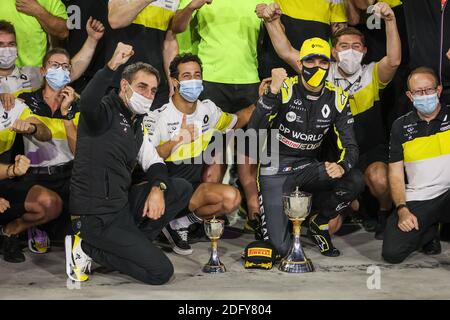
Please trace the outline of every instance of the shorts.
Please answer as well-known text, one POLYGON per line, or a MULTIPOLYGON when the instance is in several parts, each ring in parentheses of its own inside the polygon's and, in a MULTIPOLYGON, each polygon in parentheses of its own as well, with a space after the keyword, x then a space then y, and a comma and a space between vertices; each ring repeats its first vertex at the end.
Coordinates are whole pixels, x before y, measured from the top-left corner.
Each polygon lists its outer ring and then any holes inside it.
POLYGON ((31 188, 38 184, 21 181, 5 181, 0 184, 0 197, 6 199, 10 204, 10 208, 4 212, 0 214, 0 225, 3 225, 15 220, 25 214, 25 201, 28 194, 31 188))
MULTIPOLYGON (((225 112, 235 114, 239 111, 251 105, 256 103, 259 97, 259 83, 249 84, 227 84, 203 81, 204 86, 204 90, 201 95, 201 100, 205 99, 209 99, 225 112)), ((244 153, 247 157, 252 154, 249 152, 250 144, 247 138, 245 141, 245 149, 244 153)), ((216 156, 221 157, 222 163, 226 163, 226 157, 224 152, 216 156)), ((223 138, 223 150, 226 150, 226 136, 224 133, 223 138)), ((236 158, 232 160, 236 163, 236 158)))
POLYGON ((388 163, 388 146, 383 144, 380 144, 369 150, 363 154, 360 155, 358 163, 356 167, 364 174, 367 169, 372 163, 379 162, 388 163))
POLYGON ((243 109, 257 102, 259 95, 259 83, 251 84, 227 84, 203 81, 204 89, 200 97, 201 100, 208 99, 215 103, 220 108, 225 112, 234 114, 243 109))

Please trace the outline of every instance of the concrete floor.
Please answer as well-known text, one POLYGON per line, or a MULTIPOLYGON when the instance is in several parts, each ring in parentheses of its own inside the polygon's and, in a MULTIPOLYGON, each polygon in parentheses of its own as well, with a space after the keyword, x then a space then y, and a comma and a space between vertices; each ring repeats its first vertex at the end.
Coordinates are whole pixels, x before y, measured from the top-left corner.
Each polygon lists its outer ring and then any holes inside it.
POLYGON ((227 231, 227 238, 220 241, 220 253, 222 262, 226 265, 228 273, 217 275, 206 275, 201 272, 202 265, 208 260, 209 242, 197 243, 193 245, 194 251, 193 255, 184 257, 171 253, 167 253, 175 267, 175 277, 169 284, 161 286, 149 286, 136 282, 131 278, 116 272, 108 273, 96 271, 88 282, 78 285, 66 280, 63 248, 54 246, 51 253, 40 255, 31 254, 25 249, 27 261, 21 264, 8 264, 0 258, 0 299, 184 299, 227 299, 231 300, 250 299, 390 299, 450 299, 450 244, 442 242, 443 250, 441 255, 431 257, 416 253, 401 265, 390 265, 383 262, 380 255, 382 241, 373 240, 373 234, 361 230, 342 236, 336 236, 334 242, 343 254, 337 258, 328 258, 321 255, 308 239, 302 239, 306 254, 314 263, 317 272, 308 274, 286 274, 275 268, 270 271, 256 270, 244 270, 240 254, 244 247, 252 240, 251 236, 238 233, 232 228, 227 231), (368 289, 368 284, 375 275, 367 273, 370 266, 379 266, 380 289, 368 289))

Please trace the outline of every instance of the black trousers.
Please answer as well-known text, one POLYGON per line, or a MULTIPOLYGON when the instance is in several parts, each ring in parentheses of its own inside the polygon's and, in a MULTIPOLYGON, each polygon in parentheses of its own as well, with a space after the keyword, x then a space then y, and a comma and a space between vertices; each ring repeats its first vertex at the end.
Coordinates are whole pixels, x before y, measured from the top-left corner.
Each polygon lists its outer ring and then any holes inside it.
POLYGON ((160 248, 156 247, 152 242, 166 225, 183 209, 187 206, 192 193, 192 186, 183 179, 171 179, 165 197, 165 213, 159 220, 142 219, 142 213, 146 199, 151 187, 147 184, 136 185, 130 190, 129 203, 121 211, 99 215, 87 215, 81 216, 81 226, 80 235, 83 240, 82 249, 96 262, 111 269, 119 271, 147 284, 160 285, 169 281, 174 272, 173 265, 160 248))
POLYGON ((414 229, 409 232, 404 232, 398 228, 398 215, 395 211, 388 219, 383 242, 382 255, 385 260, 390 263, 402 263, 410 254, 419 249, 430 241, 439 234, 438 228, 439 222, 450 222, 450 190, 434 199, 422 201, 411 201, 406 203, 410 210, 417 218, 419 226, 419 230, 414 229))
POLYGON ((203 81, 204 89, 200 97, 202 100, 209 99, 213 102, 225 112, 231 113, 235 113, 257 102, 258 98, 259 83, 251 84, 226 84, 203 81))
POLYGON ((291 244, 290 230, 288 230, 288 224, 289 220, 283 210, 282 197, 283 193, 291 193, 298 186, 300 191, 308 192, 313 194, 312 209, 314 214, 316 212, 327 220, 334 218, 344 210, 364 189, 364 182, 363 175, 357 170, 352 170, 347 173, 340 179, 332 179, 327 175, 324 163, 313 159, 298 159, 286 158, 280 160, 279 168, 261 168, 258 176, 260 191, 259 197, 261 208, 261 216, 263 223, 263 233, 264 239, 271 242, 281 255, 285 255, 289 249, 291 244))

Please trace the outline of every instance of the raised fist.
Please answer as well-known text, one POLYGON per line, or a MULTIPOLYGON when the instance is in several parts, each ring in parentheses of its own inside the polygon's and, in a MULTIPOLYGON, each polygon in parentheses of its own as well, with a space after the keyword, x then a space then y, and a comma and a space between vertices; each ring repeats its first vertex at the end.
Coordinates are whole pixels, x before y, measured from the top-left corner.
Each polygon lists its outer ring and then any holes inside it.
POLYGON ((100 21, 96 20, 91 17, 89 17, 89 18, 86 25, 87 36, 96 41, 99 41, 103 36, 105 31, 105 27, 104 26, 100 21))
POLYGON ((266 22, 270 22, 280 18, 282 13, 281 9, 279 5, 275 3, 272 3, 267 5, 265 4, 258 4, 255 11, 258 17, 262 19, 266 22))
POLYGON ((125 64, 134 54, 133 47, 129 45, 119 42, 111 59, 108 63, 108 67, 112 70, 117 70, 120 66, 125 64))
POLYGON ((373 7, 373 13, 386 21, 391 21, 395 19, 395 15, 391 7, 386 3, 382 2, 377 2, 373 7))
POLYGON ((271 75, 271 80, 270 89, 273 94, 277 94, 280 90, 283 84, 284 80, 288 78, 287 71, 283 68, 274 68, 276 69, 272 69, 271 75))

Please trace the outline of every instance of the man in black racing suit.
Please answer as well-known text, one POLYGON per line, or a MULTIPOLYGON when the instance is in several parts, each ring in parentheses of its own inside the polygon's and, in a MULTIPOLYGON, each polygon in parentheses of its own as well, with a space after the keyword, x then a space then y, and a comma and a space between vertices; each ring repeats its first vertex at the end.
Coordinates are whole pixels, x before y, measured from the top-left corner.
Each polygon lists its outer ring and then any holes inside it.
POLYGON ((267 139, 267 153, 271 159, 278 157, 278 164, 271 163, 259 166, 258 184, 263 234, 264 240, 269 241, 283 257, 288 252, 291 242, 287 216, 283 213, 282 194, 291 192, 298 186, 300 190, 313 194, 313 212, 310 217, 308 234, 317 245, 323 255, 335 257, 341 254, 333 245, 328 229, 328 222, 342 212, 364 189, 364 182, 362 174, 352 167, 357 163, 358 149, 353 130, 353 119, 349 106, 347 93, 325 80, 330 64, 330 47, 327 42, 318 38, 305 40, 300 52, 300 63, 301 75, 288 78, 285 69, 272 69, 272 84, 258 102, 257 107, 248 126, 254 129, 270 129, 267 139), (338 138, 337 145, 340 150, 340 159, 335 162, 319 162, 318 158, 319 148, 328 130, 334 130, 338 138), (273 145, 275 140, 278 148, 273 145))

